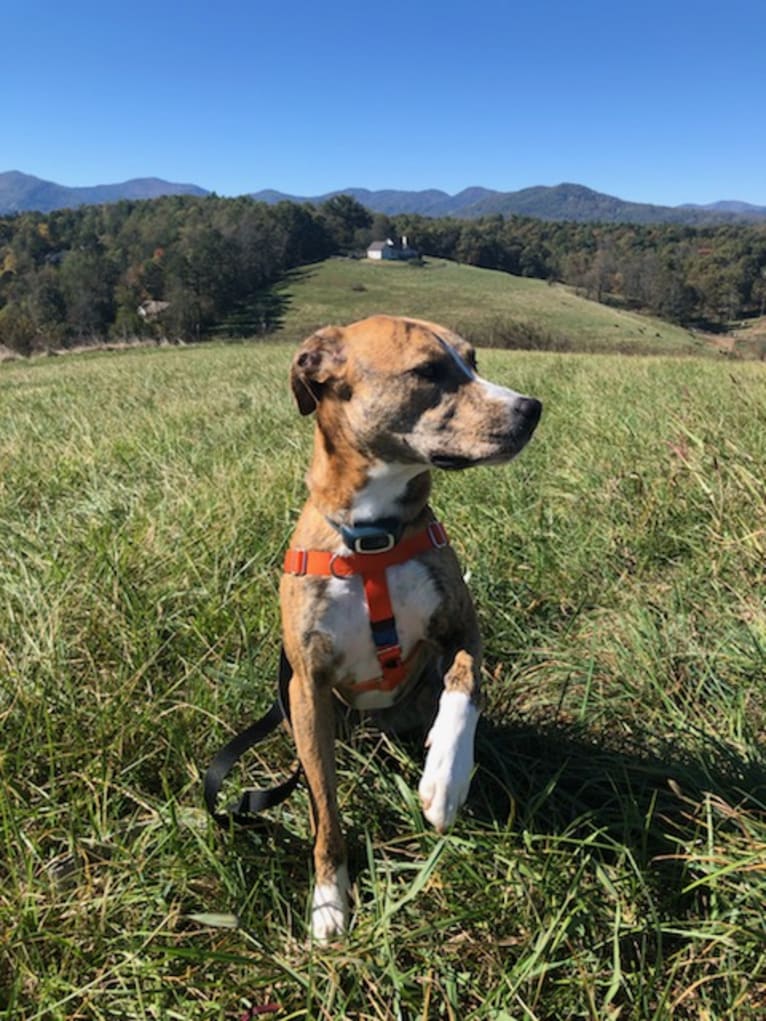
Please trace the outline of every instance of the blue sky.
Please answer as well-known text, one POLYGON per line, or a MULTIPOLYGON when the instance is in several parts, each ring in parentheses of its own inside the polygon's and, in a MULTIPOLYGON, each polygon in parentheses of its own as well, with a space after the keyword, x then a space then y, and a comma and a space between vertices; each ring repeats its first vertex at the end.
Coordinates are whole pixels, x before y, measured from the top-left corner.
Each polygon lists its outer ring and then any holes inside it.
POLYGON ((269 187, 304 196, 344 187, 440 188, 452 193, 473 184, 505 190, 571 181, 628 199, 669 204, 737 199, 766 206, 766 5, 765 0, 604 2, 600 0, 478 0, 474 3, 425 0, 325 0, 321 3, 230 0, 115 4, 42 0, 34 4, 15 3, 0 15, 4 85, 0 121, 0 170, 16 169, 68 185, 108 183, 146 175, 194 183, 228 196, 269 187))

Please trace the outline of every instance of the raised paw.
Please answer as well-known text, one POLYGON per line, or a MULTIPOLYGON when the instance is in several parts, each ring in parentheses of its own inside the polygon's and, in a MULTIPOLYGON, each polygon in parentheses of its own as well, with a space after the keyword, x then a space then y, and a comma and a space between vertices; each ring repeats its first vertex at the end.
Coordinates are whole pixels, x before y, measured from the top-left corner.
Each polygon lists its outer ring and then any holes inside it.
POLYGON ((436 719, 427 738, 428 753, 418 791, 426 819, 442 834, 454 823, 458 811, 467 798, 473 767, 474 736, 479 713, 469 696, 459 691, 447 691, 442 694, 436 719))

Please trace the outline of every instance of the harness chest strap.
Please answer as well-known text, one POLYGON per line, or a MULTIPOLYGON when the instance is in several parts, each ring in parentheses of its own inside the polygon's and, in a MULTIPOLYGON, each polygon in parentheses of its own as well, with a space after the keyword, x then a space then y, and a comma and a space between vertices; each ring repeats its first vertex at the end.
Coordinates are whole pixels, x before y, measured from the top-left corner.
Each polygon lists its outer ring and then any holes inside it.
POLYGON ((288 549, 285 556, 284 572, 296 576, 311 575, 342 578, 360 575, 363 582, 371 631, 382 676, 352 685, 355 690, 360 692, 374 690, 391 691, 407 680, 411 664, 418 652, 418 645, 407 659, 403 659, 386 574, 389 567, 404 563, 421 553, 446 546, 449 542, 445 529, 439 522, 432 522, 426 528, 380 552, 358 552, 345 556, 317 550, 288 549))

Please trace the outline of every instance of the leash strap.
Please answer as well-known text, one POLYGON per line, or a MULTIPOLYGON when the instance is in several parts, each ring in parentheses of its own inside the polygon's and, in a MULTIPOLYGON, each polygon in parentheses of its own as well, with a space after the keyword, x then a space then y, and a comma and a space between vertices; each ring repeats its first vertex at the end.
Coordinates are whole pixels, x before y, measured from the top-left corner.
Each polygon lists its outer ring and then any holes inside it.
POLYGON ((224 828, 233 823, 244 826, 257 824, 256 814, 282 803, 287 798, 299 782, 301 772, 299 764, 286 780, 270 788, 251 788, 244 791, 221 811, 217 808, 218 797, 224 780, 234 766, 248 750, 265 739, 285 720, 290 720, 288 688, 292 670, 282 647, 280 654, 279 681, 279 695, 265 715, 229 741, 214 757, 204 776, 204 799, 209 813, 216 822, 224 828))

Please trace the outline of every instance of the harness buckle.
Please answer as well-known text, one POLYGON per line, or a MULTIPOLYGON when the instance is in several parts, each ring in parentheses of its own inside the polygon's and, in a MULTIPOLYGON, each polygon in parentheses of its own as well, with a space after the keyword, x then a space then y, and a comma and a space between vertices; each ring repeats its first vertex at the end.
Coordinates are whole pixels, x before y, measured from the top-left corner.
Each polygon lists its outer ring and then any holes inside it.
POLYGON ((341 535, 344 542, 353 553, 363 555, 371 555, 388 552, 399 542, 403 529, 402 523, 398 519, 392 518, 382 518, 375 521, 361 522, 354 525, 342 525, 337 528, 341 535))
POLYGON ((438 549, 446 547, 449 543, 445 528, 439 521, 433 521, 427 527, 427 532, 433 548, 438 549))
POLYGON ((287 569, 290 574, 297 576, 303 576, 307 574, 308 568, 308 551, 304 549, 295 549, 288 551, 292 561, 287 569))
POLYGON ((380 646, 376 650, 377 657, 382 666, 394 668, 402 663, 402 651, 400 646, 397 641, 396 643, 384 646, 380 646))
POLYGON ((357 536, 354 540, 353 545, 354 552, 358 554, 374 554, 386 552, 393 548, 396 542, 395 536, 390 533, 375 532, 368 535, 357 536))

